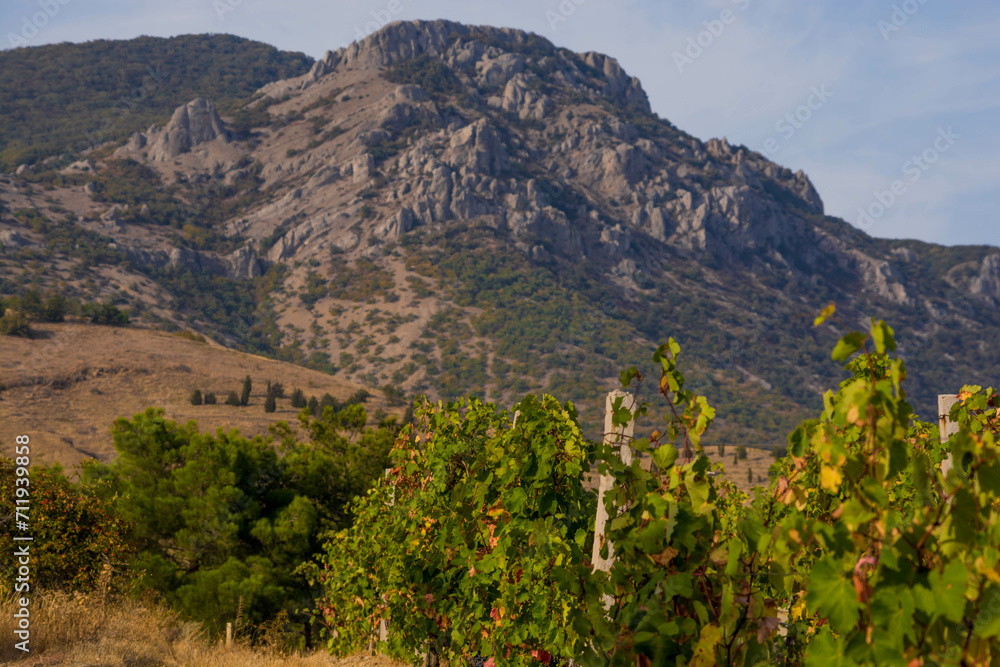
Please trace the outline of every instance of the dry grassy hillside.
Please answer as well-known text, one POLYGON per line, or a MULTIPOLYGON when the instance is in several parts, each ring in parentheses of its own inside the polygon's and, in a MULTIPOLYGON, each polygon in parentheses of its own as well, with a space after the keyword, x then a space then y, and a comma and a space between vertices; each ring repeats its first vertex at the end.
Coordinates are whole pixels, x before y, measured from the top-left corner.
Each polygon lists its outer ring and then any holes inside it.
MULTIPOLYGON (((68 468, 91 456, 107 462, 114 453, 109 427, 118 416, 130 416, 151 406, 163 407, 168 418, 183 422, 194 419, 203 431, 236 428, 246 435, 267 434, 268 425, 279 420, 295 422, 298 410, 292 408, 288 398, 278 399, 276 412, 267 415, 263 409, 266 381, 281 381, 289 395, 293 388, 301 388, 307 397, 327 393, 342 401, 360 387, 316 371, 153 330, 133 328, 112 328, 81 324, 34 324, 35 338, 25 339, 6 336, 0 339, 0 383, 5 387, 0 394, 0 452, 11 455, 17 434, 30 435, 35 462, 59 462, 68 468), (249 374, 254 386, 246 408, 224 405, 229 390, 239 391, 244 377, 249 374), (188 398, 194 388, 217 393, 217 405, 192 406, 188 398)), ((391 413, 401 409, 389 407, 380 393, 369 388, 373 395, 365 405, 370 414, 380 407, 391 413)))
POLYGON ((722 463, 724 467, 723 477, 732 482, 741 490, 749 492, 756 486, 768 486, 768 468, 776 461, 769 450, 747 447, 747 458, 734 463, 732 458, 736 447, 727 447, 725 456, 719 457, 715 447, 706 447, 705 452, 709 459, 714 463, 722 463), (748 470, 752 471, 754 482, 750 483, 748 479, 748 470))

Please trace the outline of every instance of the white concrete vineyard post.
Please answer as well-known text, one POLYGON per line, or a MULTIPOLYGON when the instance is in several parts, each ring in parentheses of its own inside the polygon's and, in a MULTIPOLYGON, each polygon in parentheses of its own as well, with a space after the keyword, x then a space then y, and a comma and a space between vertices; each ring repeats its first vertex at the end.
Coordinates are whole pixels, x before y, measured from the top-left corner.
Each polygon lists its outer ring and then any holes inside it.
MULTIPOLYGON (((384 642, 388 640, 388 621, 382 618, 379 622, 379 641, 384 642)), ((395 488, 394 485, 390 493, 390 498, 387 504, 389 507, 394 506, 395 496, 395 488)), ((391 475, 392 468, 386 468, 383 475, 387 478, 391 475)))
MULTIPOLYGON (((958 432, 958 425, 951 422, 949 419, 950 410, 959 400, 957 395, 938 395, 939 430, 940 432, 940 442, 945 443, 949 440, 950 436, 958 432)), ((942 473, 947 474, 951 469, 953 465, 953 460, 950 452, 944 461, 942 461, 941 468, 942 473)))
POLYGON ((228 647, 232 646, 233 640, 233 625, 231 622, 227 622, 226 627, 226 646, 228 647))
MULTIPOLYGON (((634 428, 635 400, 631 394, 618 390, 608 393, 606 400, 606 413, 604 433, 604 441, 606 445, 617 446, 620 459, 627 465, 632 464, 633 454, 630 446, 633 436, 634 428), (615 400, 620 397, 622 406, 630 411, 632 418, 627 425, 616 427, 613 422, 613 407, 615 400)), ((609 516, 604 503, 605 494, 613 488, 614 482, 610 474, 604 474, 600 479, 595 526, 595 536, 592 555, 592 560, 595 570, 609 571, 614 561, 613 544, 608 544, 608 558, 602 558, 600 554, 606 526, 609 516)), ((605 606, 610 607, 611 597, 605 596, 605 606)))

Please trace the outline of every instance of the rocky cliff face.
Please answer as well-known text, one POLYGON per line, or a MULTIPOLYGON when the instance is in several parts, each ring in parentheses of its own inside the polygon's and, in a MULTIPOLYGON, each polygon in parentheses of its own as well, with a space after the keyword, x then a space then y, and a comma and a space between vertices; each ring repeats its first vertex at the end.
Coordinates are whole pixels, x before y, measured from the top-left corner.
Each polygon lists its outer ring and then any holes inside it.
MULTIPOLYGON (((525 32, 436 21, 397 22, 347 48, 329 52, 304 76, 267 84, 241 113, 238 136, 205 99, 179 107, 168 125, 132 137, 113 157, 133 160, 160 179, 160 197, 142 213, 102 199, 109 160, 62 176, 93 180, 60 200, 94 233, 104 235, 142 272, 145 267, 278 285, 261 304, 284 354, 327 359, 338 373, 374 384, 393 383, 443 396, 478 387, 494 397, 512 396, 515 388, 571 387, 613 371, 632 354, 672 333, 691 340, 704 385, 771 396, 801 406, 805 394, 826 387, 837 373, 812 352, 791 350, 804 337, 815 351, 833 331, 814 332, 803 323, 832 299, 850 323, 878 313, 903 325, 906 354, 930 364, 951 335, 975 341, 1000 320, 1000 255, 995 248, 944 249, 922 243, 876 240, 826 214, 810 180, 724 139, 698 140, 652 114, 642 86, 607 55, 573 53, 525 32), (586 366, 591 377, 571 381, 558 364, 582 351, 605 366, 586 366), (524 386, 503 377, 509 367, 534 378, 524 386), (404 322, 391 332, 370 323, 384 320, 404 322), (471 359, 446 382, 453 359, 471 359), (375 331, 360 339, 353 326, 375 331), (791 326, 795 336, 772 333, 791 326)), ((917 377, 927 400, 948 383, 972 381, 976 368, 994 371, 1000 367, 995 351, 977 344, 961 380, 943 368, 917 377)), ((180 300, 160 315, 211 330, 220 323, 190 312, 180 300)), ((8 220, 4 245, 25 247, 45 240, 8 220)), ((21 206, 42 206, 15 182, 0 195, 12 211, 21 206)))

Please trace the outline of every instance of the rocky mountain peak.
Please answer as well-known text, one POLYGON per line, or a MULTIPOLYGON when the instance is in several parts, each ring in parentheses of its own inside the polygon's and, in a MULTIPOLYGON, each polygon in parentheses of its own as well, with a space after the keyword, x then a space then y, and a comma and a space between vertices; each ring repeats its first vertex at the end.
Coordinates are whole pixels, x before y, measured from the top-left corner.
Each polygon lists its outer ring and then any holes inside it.
MULTIPOLYGON (((486 26, 472 26, 445 20, 414 20, 393 22, 365 38, 335 51, 329 51, 295 87, 303 87, 340 67, 359 69, 379 69, 423 58, 437 58, 458 72, 466 75, 466 82, 488 87, 504 84, 509 88, 513 79, 528 71, 541 69, 554 76, 554 82, 580 86, 589 76, 601 79, 600 94, 624 106, 635 107, 646 113, 651 112, 648 99, 637 78, 627 75, 616 60, 606 55, 592 52, 577 54, 556 47, 548 40, 533 33, 515 29, 486 26)), ((274 95, 277 88, 286 93, 289 88, 273 84, 263 89, 274 95)), ((514 88, 523 87, 526 82, 523 76, 513 84, 514 88)), ((515 90, 504 90, 504 96, 516 95, 515 90)))

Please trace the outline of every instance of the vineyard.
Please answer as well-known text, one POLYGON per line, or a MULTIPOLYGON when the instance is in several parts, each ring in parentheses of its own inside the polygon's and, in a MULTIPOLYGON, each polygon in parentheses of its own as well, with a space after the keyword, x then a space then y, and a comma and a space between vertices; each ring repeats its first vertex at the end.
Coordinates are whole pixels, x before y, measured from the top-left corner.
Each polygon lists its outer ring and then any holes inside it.
MULTIPOLYGON (((748 495, 720 478, 700 445, 716 414, 705 398, 686 389, 679 345, 672 339, 654 353, 661 372, 656 387, 670 404, 660 427, 645 437, 631 434, 634 419, 646 415, 650 405, 639 399, 648 379, 633 368, 620 376, 624 391, 609 401, 610 413, 604 443, 584 439, 573 404, 528 395, 511 413, 475 399, 444 405, 425 405, 396 441, 387 475, 354 502, 355 524, 331 536, 319 561, 300 568, 324 590, 314 614, 334 654, 375 648, 397 659, 418 664, 461 664, 694 665, 1000 665, 1000 449, 995 391, 975 386, 964 387, 948 416, 951 435, 942 441, 938 424, 918 421, 905 397, 905 362, 896 357, 892 328, 874 319, 868 332, 850 332, 837 343, 832 358, 845 364, 851 376, 823 397, 823 411, 790 434, 788 454, 774 464, 769 485, 748 495)), ((817 325, 834 314, 830 307, 817 318, 817 325)))

